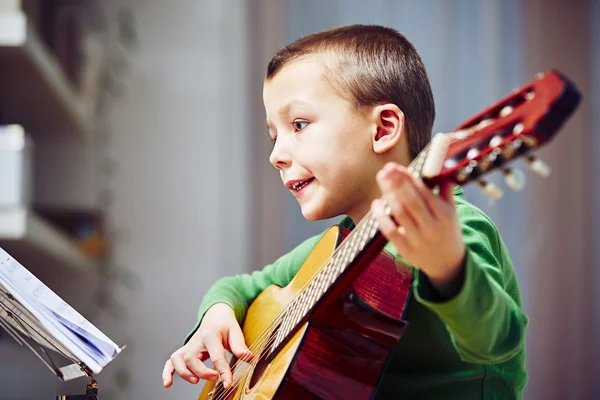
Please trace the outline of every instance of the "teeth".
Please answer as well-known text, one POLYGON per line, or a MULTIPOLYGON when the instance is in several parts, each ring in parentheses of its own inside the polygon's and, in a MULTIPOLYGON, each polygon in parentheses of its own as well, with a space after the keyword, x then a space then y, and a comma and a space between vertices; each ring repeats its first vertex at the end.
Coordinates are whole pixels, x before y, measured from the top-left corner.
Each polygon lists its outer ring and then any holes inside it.
POLYGON ((298 182, 292 185, 292 188, 297 191, 299 190, 307 184, 310 180, 306 180, 304 181, 298 182))

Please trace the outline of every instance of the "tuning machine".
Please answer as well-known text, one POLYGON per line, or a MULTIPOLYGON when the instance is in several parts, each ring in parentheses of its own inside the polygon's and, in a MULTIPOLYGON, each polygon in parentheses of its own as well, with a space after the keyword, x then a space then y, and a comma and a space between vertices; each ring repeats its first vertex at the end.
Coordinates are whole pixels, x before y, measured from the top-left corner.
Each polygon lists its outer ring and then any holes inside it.
POLYGON ((502 172, 505 176, 505 181, 507 185, 513 190, 518 191, 522 190, 525 185, 526 179, 525 175, 521 169, 517 168, 511 168, 503 167, 502 172))
POLYGON ((502 189, 493 183, 487 181, 483 179, 478 179, 477 182, 484 194, 491 199, 495 200, 499 200, 503 195, 503 193, 502 189))
POLYGON ((545 178, 549 176, 551 172, 551 167, 541 160, 535 156, 530 154, 525 157, 525 160, 533 171, 541 176, 545 178))

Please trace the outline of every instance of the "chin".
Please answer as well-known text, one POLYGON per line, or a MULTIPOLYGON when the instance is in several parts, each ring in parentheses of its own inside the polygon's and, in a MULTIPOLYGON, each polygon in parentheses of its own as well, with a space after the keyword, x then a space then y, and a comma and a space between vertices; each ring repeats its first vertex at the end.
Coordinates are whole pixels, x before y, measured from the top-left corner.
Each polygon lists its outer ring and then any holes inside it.
POLYGON ((301 205, 301 211, 304 218, 310 221, 314 221, 323 220, 335 217, 341 214, 337 213, 331 211, 333 210, 327 210, 327 208, 320 205, 317 206, 309 204, 304 204, 306 205, 301 205))

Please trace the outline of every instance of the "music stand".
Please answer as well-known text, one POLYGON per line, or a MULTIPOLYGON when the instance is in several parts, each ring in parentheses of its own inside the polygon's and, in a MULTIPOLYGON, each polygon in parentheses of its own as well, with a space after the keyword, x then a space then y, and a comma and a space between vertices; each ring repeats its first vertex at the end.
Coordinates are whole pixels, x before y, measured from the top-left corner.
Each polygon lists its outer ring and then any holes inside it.
POLYGON ((67 381, 87 375, 90 380, 86 387, 85 394, 66 395, 56 396, 56 400, 98 400, 98 384, 91 371, 83 362, 79 360, 68 350, 54 339, 29 311, 8 292, 4 287, 0 284, 0 325, 19 345, 28 347, 61 381, 67 381), (74 363, 59 368, 47 349, 52 350, 74 363), (31 340, 35 345, 29 344, 31 340), (37 351, 35 346, 40 347, 37 351))

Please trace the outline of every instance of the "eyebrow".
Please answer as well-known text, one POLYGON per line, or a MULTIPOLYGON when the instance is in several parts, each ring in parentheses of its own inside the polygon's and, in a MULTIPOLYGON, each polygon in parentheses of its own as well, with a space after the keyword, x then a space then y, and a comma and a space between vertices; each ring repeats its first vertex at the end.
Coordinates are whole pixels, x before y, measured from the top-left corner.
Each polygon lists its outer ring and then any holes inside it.
MULTIPOLYGON (((298 105, 303 106, 311 106, 311 104, 303 100, 298 99, 294 99, 279 109, 278 114, 279 116, 288 115, 293 107, 298 105)), ((272 123, 267 119, 266 120, 266 125, 267 129, 271 129, 274 128, 272 123)))

